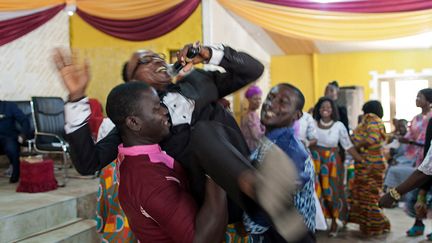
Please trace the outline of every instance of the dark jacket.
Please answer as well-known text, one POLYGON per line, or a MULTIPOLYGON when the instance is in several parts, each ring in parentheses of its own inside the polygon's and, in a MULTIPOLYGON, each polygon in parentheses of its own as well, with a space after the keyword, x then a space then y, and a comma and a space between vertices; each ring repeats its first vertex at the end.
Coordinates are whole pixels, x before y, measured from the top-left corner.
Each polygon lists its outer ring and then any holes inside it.
MULTIPOLYGON (((224 47, 224 56, 220 64, 226 71, 224 74, 218 71, 206 71, 198 69, 193 71, 178 82, 178 92, 195 101, 195 108, 193 112, 191 124, 184 124, 172 127, 170 136, 166 140, 161 143, 161 147, 170 155, 183 164, 189 141, 190 132, 194 125, 197 121, 208 120, 218 121, 239 131, 238 136, 242 136, 240 130, 233 117, 222 106, 217 103, 217 100, 236 91, 259 78, 264 70, 264 66, 258 61, 247 54, 242 52, 238 52, 229 47, 224 47)), ((66 135, 66 139, 70 144, 72 160, 78 172, 84 175, 93 174, 107 165, 115 159, 117 155, 117 148, 121 141, 118 131, 114 129, 103 139, 95 145, 90 135, 89 125, 85 125, 72 133, 66 135)))
POLYGON ((15 103, 7 101, 0 101, 0 137, 7 137, 16 138, 21 133, 28 137, 30 130, 30 126, 29 121, 25 114, 21 111, 15 103), (16 124, 18 122, 21 127, 21 132, 17 128, 16 124))

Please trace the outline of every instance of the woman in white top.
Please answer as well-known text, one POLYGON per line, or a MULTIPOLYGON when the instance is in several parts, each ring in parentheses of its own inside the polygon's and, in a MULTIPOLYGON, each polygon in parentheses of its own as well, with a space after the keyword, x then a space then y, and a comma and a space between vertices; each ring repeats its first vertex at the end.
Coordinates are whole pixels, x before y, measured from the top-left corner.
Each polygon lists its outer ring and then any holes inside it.
POLYGON ((329 236, 333 237, 337 235, 338 228, 336 220, 338 218, 344 222, 348 221, 348 211, 345 193, 344 192, 344 165, 340 158, 338 151, 338 144, 340 143, 344 149, 350 153, 355 160, 362 161, 363 159, 358 153, 352 143, 345 127, 338 119, 338 114, 337 109, 334 103, 330 98, 322 97, 315 106, 314 111, 314 118, 317 124, 317 145, 311 148, 312 157, 315 163, 316 179, 316 191, 326 218, 330 218, 332 222, 330 227, 329 236))

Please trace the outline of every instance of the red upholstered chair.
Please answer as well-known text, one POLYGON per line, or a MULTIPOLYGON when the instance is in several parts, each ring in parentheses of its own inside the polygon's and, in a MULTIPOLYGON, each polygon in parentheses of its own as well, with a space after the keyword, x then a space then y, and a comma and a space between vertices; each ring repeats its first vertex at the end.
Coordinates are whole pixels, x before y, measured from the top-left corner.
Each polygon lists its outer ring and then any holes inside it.
POLYGON ((91 98, 90 97, 89 102, 91 112, 88 123, 92 134, 93 139, 96 140, 98 131, 100 126, 102 122, 104 117, 103 118, 102 106, 100 102, 97 99, 91 98))

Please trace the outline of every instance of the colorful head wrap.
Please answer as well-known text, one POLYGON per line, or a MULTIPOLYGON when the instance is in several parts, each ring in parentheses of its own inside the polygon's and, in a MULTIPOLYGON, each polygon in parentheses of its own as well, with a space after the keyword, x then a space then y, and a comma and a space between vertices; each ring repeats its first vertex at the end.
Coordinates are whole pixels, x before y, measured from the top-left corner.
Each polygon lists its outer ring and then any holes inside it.
POLYGON ((262 95, 262 91, 258 86, 254 85, 253 85, 249 87, 245 93, 245 97, 248 99, 258 94, 258 95, 262 95))

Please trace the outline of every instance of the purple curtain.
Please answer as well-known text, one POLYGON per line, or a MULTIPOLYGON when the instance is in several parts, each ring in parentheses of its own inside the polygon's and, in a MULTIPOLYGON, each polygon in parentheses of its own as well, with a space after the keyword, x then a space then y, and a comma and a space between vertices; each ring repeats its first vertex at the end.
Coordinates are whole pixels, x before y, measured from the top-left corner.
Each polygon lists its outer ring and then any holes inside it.
POLYGON ((423 10, 432 8, 432 0, 363 0, 351 0, 336 2, 322 3, 312 0, 257 0, 255 1, 290 7, 309 9, 328 11, 348 12, 369 13, 403 12, 408 11, 412 11, 423 10))
POLYGON ((10 42, 21 37, 37 28, 48 21, 64 8, 65 4, 59 5, 49 9, 29 15, 11 19, 0 21, 0 46, 10 42))
POLYGON ((173 30, 181 24, 192 14, 199 4, 201 0, 187 0, 163 12, 156 15, 140 19, 128 20, 114 20, 97 17, 86 13, 78 9, 77 10, 77 14, 85 21, 97 29, 109 35, 122 39, 133 41, 141 41, 153 39, 161 36, 173 30))

